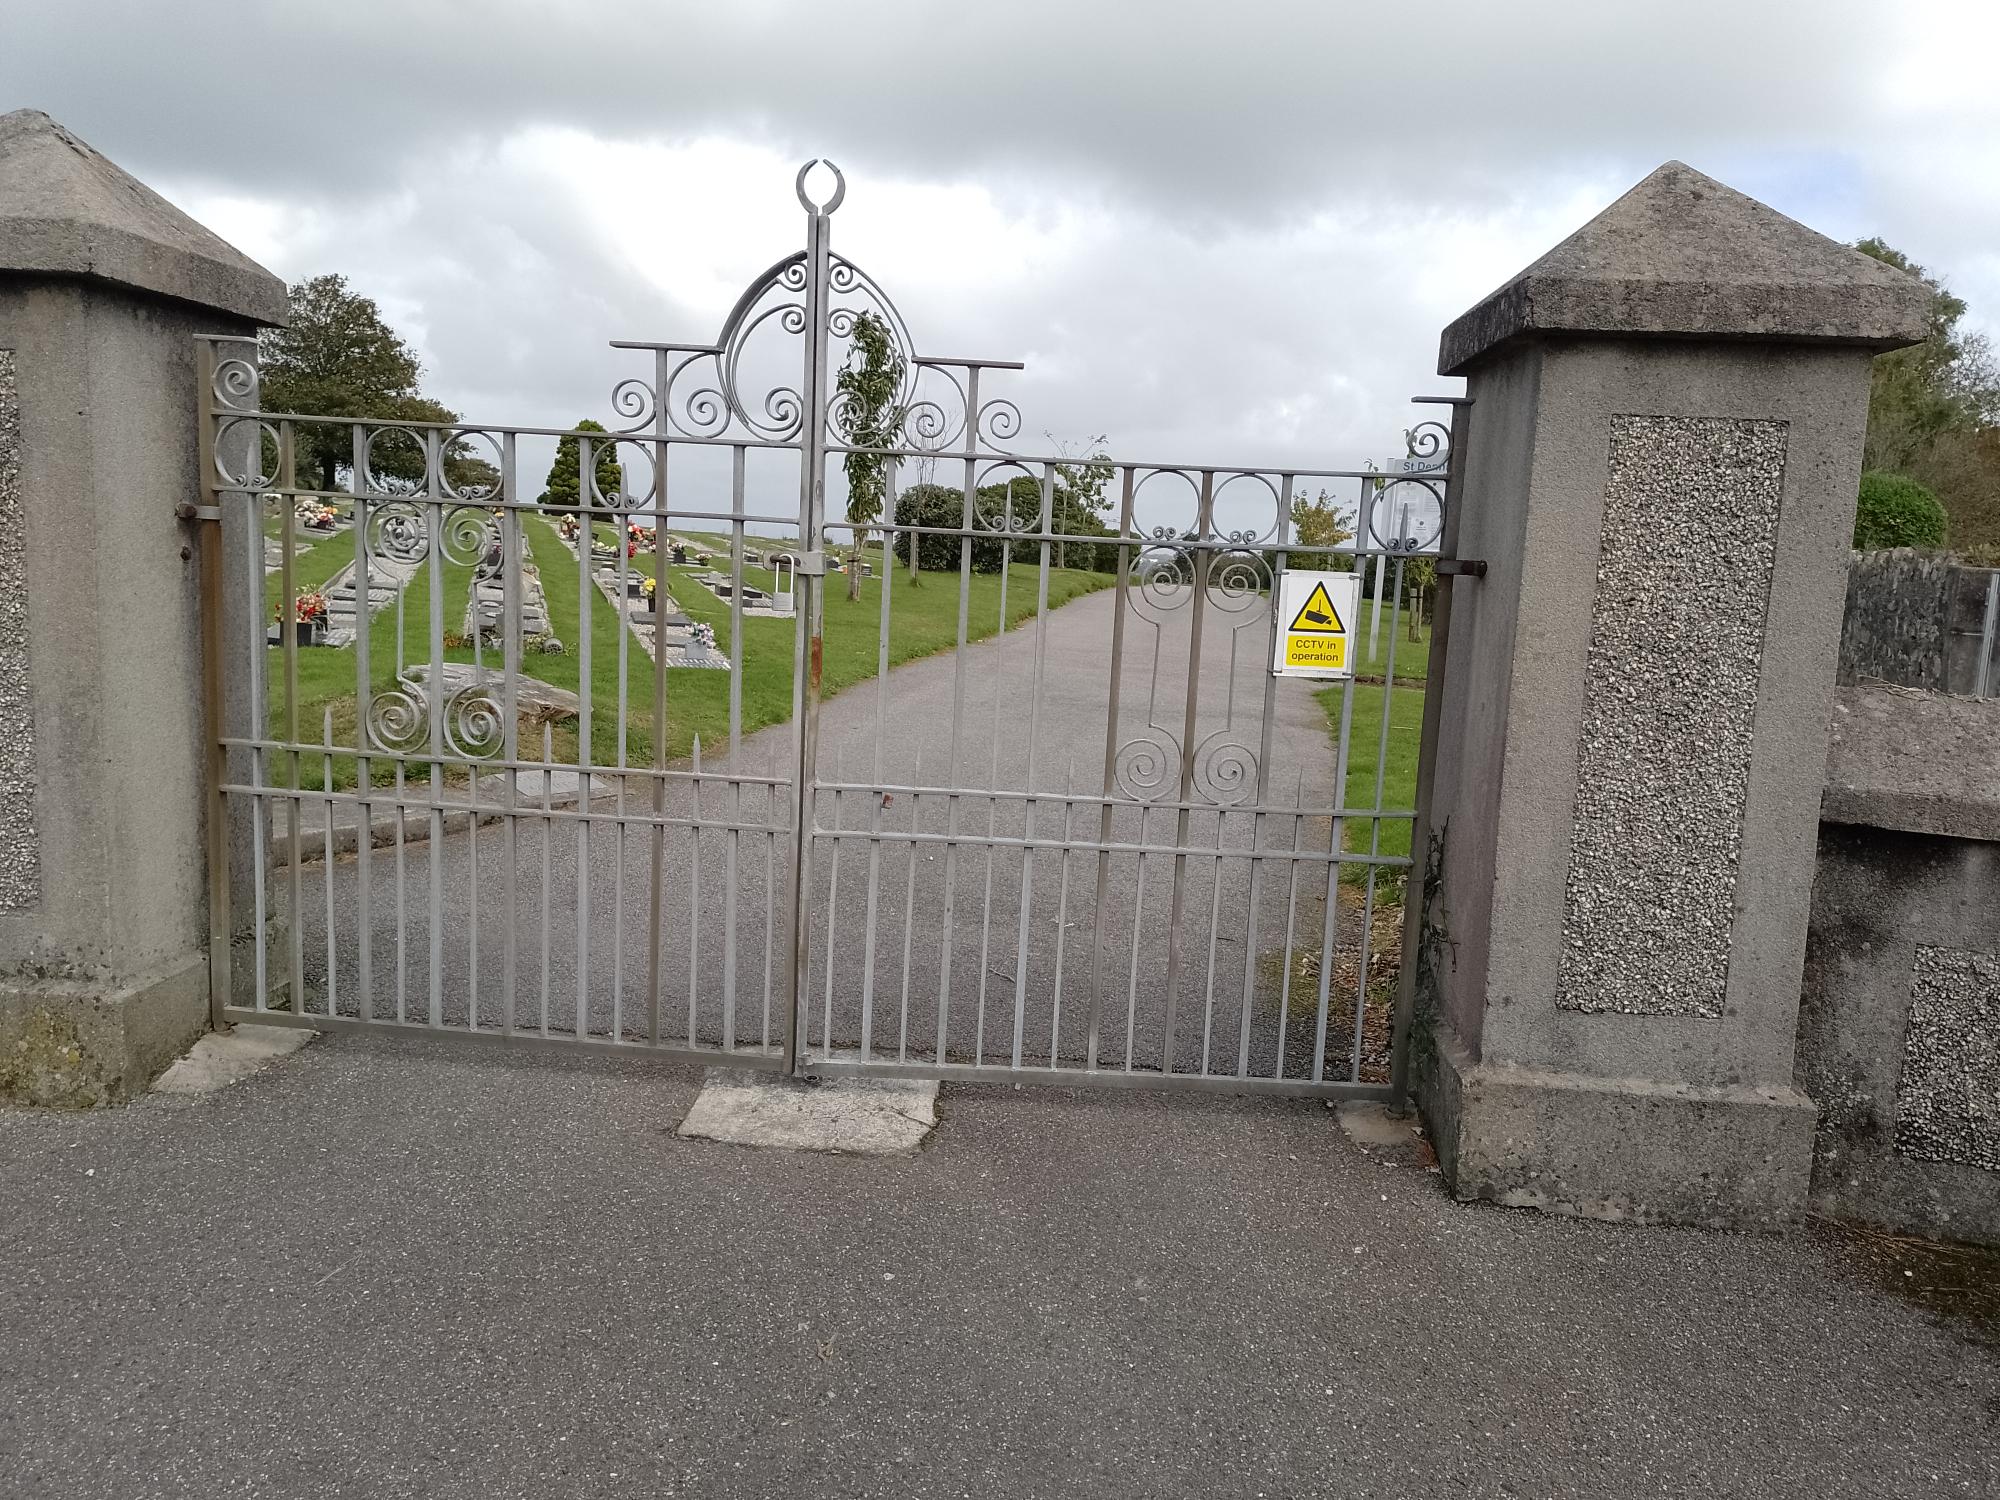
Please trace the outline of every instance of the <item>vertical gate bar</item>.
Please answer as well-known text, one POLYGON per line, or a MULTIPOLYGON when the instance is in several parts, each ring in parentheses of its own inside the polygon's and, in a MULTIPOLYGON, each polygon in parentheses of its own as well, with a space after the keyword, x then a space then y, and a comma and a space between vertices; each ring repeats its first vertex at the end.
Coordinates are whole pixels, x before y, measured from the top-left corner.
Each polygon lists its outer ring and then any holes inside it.
MULTIPOLYGON (((824 627, 824 577, 795 572, 798 619, 795 629, 792 828, 793 864, 787 905, 790 931, 783 1063, 788 1074, 798 1072, 804 1023, 805 985, 810 955, 810 927, 805 908, 810 896, 811 833, 824 627)), ((815 209, 808 214, 801 407, 800 554, 818 557, 823 545, 823 524, 826 398, 824 388, 827 336, 826 318, 830 262, 828 213, 815 209)))
MULTIPOLYGON (((479 884, 478 832, 480 823, 480 744, 475 735, 470 742, 459 747, 467 763, 468 785, 466 833, 468 987, 467 992, 467 1030, 479 1031, 479 884)), ((466 619, 470 624, 474 692, 485 692, 486 674, 483 643, 484 627, 480 614, 478 596, 480 574, 485 565, 487 529, 483 521, 467 533, 476 537, 478 550, 467 579, 466 619)), ((440 494, 450 494, 442 467, 451 447, 444 434, 440 433, 440 494)), ((433 863, 439 862, 441 849, 432 850, 433 863)))
MULTIPOLYGON (((1379 856, 1385 791, 1385 777, 1395 684, 1395 663, 1402 613, 1402 595, 1407 561, 1400 554, 1394 563, 1387 657, 1381 694, 1369 851, 1370 857, 1379 856)), ((1367 868, 1364 906, 1358 943, 1358 973, 1349 1074, 1350 1081, 1359 1082, 1362 1053, 1362 1032, 1367 1010, 1367 982, 1372 943, 1372 928, 1379 867, 1371 863, 1367 868)), ((1328 1005, 1327 977, 1323 966, 1320 1000, 1322 1016, 1328 1005)), ((1345 807, 1347 801, 1343 782, 1338 806, 1345 807)), ((1328 940, 1328 953, 1337 935, 1337 922, 1328 940)), ((1316 1058, 1315 1082, 1319 1081, 1316 1058)))
POLYGON ((504 844, 503 875, 505 910, 503 923, 502 1034, 513 1035, 516 1022, 518 943, 518 831, 519 789, 518 680, 520 672, 522 593, 522 560, 520 516, 517 498, 517 435, 510 430, 502 435, 500 492, 501 556, 503 600, 502 693, 502 753, 509 765, 504 775, 504 844))
MULTIPOLYGON (((222 787, 227 778, 227 754, 223 742, 228 733, 224 689, 224 528, 217 456, 217 418, 214 413, 217 349, 212 339, 196 338, 196 367, 198 463, 202 500, 217 513, 199 523, 199 603, 206 744, 205 826, 208 887, 208 989, 210 1029, 224 1031, 233 985, 228 810, 222 787)), ((261 592, 252 618, 261 629, 261 592)), ((262 526, 254 526, 252 536, 261 541, 262 526)))
MULTIPOLYGON (((833 1048, 832 1013, 835 961, 835 939, 838 917, 843 840, 842 836, 844 797, 842 789, 836 786, 832 794, 832 825, 829 892, 825 912, 825 937, 823 959, 823 1015, 821 1039, 823 1048, 830 1053, 833 1048)), ((834 781, 843 780, 842 758, 837 751, 834 781)), ((802 919, 809 928, 810 916, 802 919)))
MULTIPOLYGON (((734 1052, 736 1045, 739 833, 743 768, 741 762, 742 686, 745 663, 742 618, 747 449, 738 444, 732 454, 731 503, 732 600, 728 697, 729 826, 725 844, 725 880, 726 898, 722 1005, 724 1050, 734 1052)), ((659 650, 657 623, 654 651, 659 650)))
MULTIPOLYGON (((985 864, 982 904, 973 1064, 979 1067, 983 1061, 984 1024, 988 986, 992 906, 993 872, 996 851, 994 844, 999 740, 998 703, 999 695, 996 690, 994 697, 994 719, 991 735, 984 846, 985 864)), ((1003 563, 1002 597, 1005 592, 1003 563)))
POLYGON ((364 430, 358 423, 350 429, 351 452, 350 459, 351 520, 354 537, 354 639, 356 692, 355 769, 357 798, 357 963, 358 1013, 371 1020, 375 1013, 373 994, 372 869, 373 759, 368 753, 371 741, 370 712, 372 697, 371 659, 373 616, 370 594, 366 467, 367 455, 364 430))
MULTIPOLYGON (((400 1024, 407 1020, 407 872, 405 822, 407 812, 406 795, 406 763, 399 754, 393 764, 396 909, 396 1020, 400 1024)), ((398 666, 401 666, 400 623, 399 618, 398 666)))
POLYGON ((1102 772, 1098 838, 1099 850, 1093 919, 1086 1059, 1086 1072, 1097 1069, 1102 1019, 1102 993, 1100 967, 1103 945, 1103 923, 1108 892, 1109 850, 1113 818, 1112 792, 1114 787, 1122 682, 1122 664, 1131 562, 1134 501, 1134 470, 1126 465, 1123 480, 1118 532, 1120 538, 1114 594, 1114 614, 1107 686, 1107 715, 1102 772))
POLYGON ((1168 935, 1168 965, 1165 1020, 1162 1047, 1162 1073, 1173 1075, 1181 976, 1181 928, 1183 917, 1195 749, 1198 726, 1205 604, 1213 558, 1205 540, 1214 535, 1214 471, 1202 470, 1198 507, 1194 577, 1180 753, 1179 784, 1168 935))
MULTIPOLYGON (((906 895, 903 924, 902 977, 899 1011, 897 1062, 907 1062, 908 1051, 909 1006, 914 928, 914 898, 916 865, 920 849, 913 837, 919 830, 921 790, 913 790, 911 797, 911 820, 910 831, 913 836, 907 847, 909 860, 906 870, 906 895)), ((912 787, 921 789, 922 785, 922 746, 919 742, 912 787)), ((913 533, 910 538, 913 548, 920 539, 913 533)))
MULTIPOLYGON (((1141 937, 1147 865, 1147 855, 1141 851, 1135 857, 1136 883, 1130 952, 1128 958, 1128 986, 1123 1071, 1130 1074, 1134 1069, 1137 996, 1140 968, 1141 937)), ((1152 807, 1147 804, 1140 806, 1137 843, 1145 846, 1152 807)))
MULTIPOLYGON (((263 793, 270 780, 266 746, 273 734, 269 696, 269 654, 263 612, 266 565, 265 498, 261 491, 241 496, 253 519, 246 531, 245 584, 254 588, 255 607, 245 612, 248 680, 251 691, 250 725, 255 740, 249 758, 252 779, 253 959, 257 1010, 270 1009, 268 925, 270 916, 268 891, 270 853, 267 840, 274 835, 275 815, 263 793)), ((250 478, 262 475, 262 426, 253 424, 251 442, 255 445, 250 478)))
MULTIPOLYGON (((1271 783, 1277 677, 1269 667, 1267 654, 1257 766, 1257 784, 1251 828, 1244 973, 1236 1077, 1249 1077, 1249 1052, 1258 955, 1257 942, 1266 859, 1260 857, 1261 835, 1267 816, 1271 783)), ((1288 550, 1295 477, 1289 473, 1282 475, 1276 540, 1278 544, 1267 600, 1267 653, 1274 653, 1280 625, 1277 612, 1283 577, 1289 566, 1288 550)))
POLYGON ((1052 991, 1051 1036, 1049 1066, 1054 1071, 1060 1064, 1060 1031, 1071 862, 1072 817, 1074 810, 1074 756, 1069 756, 1065 766, 1062 847, 1059 858, 1059 892, 1056 947, 1052 991))
MULTIPOLYGON (((1430 835, 1430 803, 1446 681, 1450 604, 1455 580, 1440 569, 1428 656, 1411 841, 1411 863, 1405 875, 1404 922, 1392 1044, 1391 1087, 1399 1104, 1408 1098, 1410 1033, 1416 1015, 1418 970, 1422 961, 1430 835)), ((1450 406, 1443 516, 1437 556, 1442 559, 1456 558, 1464 500, 1465 450, 1470 438, 1470 399, 1461 397, 1426 403, 1450 406)))
MULTIPOLYGON (((623 1011, 625 904, 625 867, 628 838, 627 814, 629 754, 630 650, 633 624, 630 614, 630 590, 634 575, 631 556, 634 547, 629 496, 621 468, 614 512, 615 530, 614 616, 617 628, 615 713, 615 763, 617 767, 614 828, 613 913, 610 942, 612 963, 610 1039, 615 1042, 623 1039, 623 1011)), ((580 880, 589 880, 589 871, 580 872, 580 880)), ((616 455, 616 443, 609 450, 616 455)))
POLYGON ((647 1033, 650 1044, 657 1046, 661 1038, 660 1022, 664 985, 662 958, 664 908, 667 735, 667 672, 661 639, 660 618, 668 588, 667 558, 672 555, 668 529, 668 493, 670 454, 667 388, 672 375, 667 351, 655 351, 655 429, 658 436, 653 476, 655 611, 651 729, 651 771, 650 886, 648 927, 647 1033))
POLYGON ((287 927, 289 1009, 296 1017, 307 1013, 303 978, 302 809, 298 793, 302 783, 296 616, 296 472, 294 464, 294 429, 291 420, 281 420, 278 435, 277 475, 279 484, 281 545, 281 652, 285 685, 285 740, 291 792, 286 805, 288 856, 287 887, 287 927))
POLYGON ((1287 915, 1281 954, 1281 978, 1273 1078, 1282 1078, 1289 1017, 1289 999, 1293 966, 1293 948, 1296 920, 1299 855, 1303 850, 1302 836, 1304 823, 1303 772, 1301 767, 1295 787, 1291 856, 1287 863, 1287 915))
POLYGON ((660 661, 660 611, 668 593, 666 561, 674 554, 667 529, 666 489, 672 449, 666 390, 675 373, 667 350, 653 350, 652 355, 652 389, 654 393, 654 433, 658 438, 652 469, 652 679, 652 827, 645 831, 651 859, 650 895, 646 901, 646 1041, 660 1047, 660 1003, 666 992, 666 976, 660 972, 660 948, 666 900, 666 662, 660 661))
POLYGON ((1980 655, 1974 697, 1984 698, 1990 695, 1996 640, 1996 634, 2000 632, 2000 570, 1989 574, 1982 627, 1980 655))
MULTIPOLYGON (((768 781, 764 787, 765 809, 765 883, 763 971, 764 975, 760 1046, 767 1054, 771 1047, 771 1018, 774 982, 774 941, 778 920, 777 891, 775 871, 779 825, 773 822, 777 787, 768 781)), ((776 769, 767 763, 767 774, 776 769)))
MULTIPOLYGON (((1000 705, 996 681, 993 697, 985 834, 983 887, 973 1063, 976 1067, 983 1063, 984 1023, 987 1005, 995 848, 992 841, 995 831, 1000 705)), ((1007 599, 1012 559, 1012 539, 1002 542, 996 639, 1004 639, 1008 622, 1007 599)), ((1013 531, 1011 489, 1005 489, 1004 531, 1013 531)))
MULTIPOLYGON (((882 553, 884 564, 878 583, 879 601, 876 710, 871 774, 874 785, 870 793, 870 838, 865 923, 860 1051, 864 1061, 872 1057, 876 940, 878 912, 882 814, 885 795, 881 788, 884 779, 883 748, 888 705, 889 638, 891 633, 893 565, 892 530, 884 528, 882 553)), ((896 464, 887 465, 883 510, 886 517, 894 518, 896 464)))
POLYGON ((1215 1003, 1216 951, 1219 933, 1220 904, 1224 875, 1223 845, 1228 808, 1218 806, 1216 813, 1215 851, 1211 879, 1212 884, 1211 903, 1208 927, 1209 935, 1206 958, 1206 978, 1203 1013, 1203 1034, 1200 1073, 1205 1077, 1209 1074, 1215 1003))
MULTIPOLYGON (((592 624, 597 593, 591 562, 595 539, 596 456, 591 436, 579 436, 579 496, 578 753, 578 811, 587 815, 590 808, 594 757, 594 716, 592 696, 592 624)), ((590 884, 589 817, 577 818, 575 895, 576 933, 575 974, 575 1034, 580 1039, 588 1034, 590 884)))
POLYGON ((1027 968, 1035 851, 1032 840, 1036 808, 1035 791, 1040 713, 1045 673, 1053 500, 1055 466, 1045 464, 1041 487, 1039 556, 1036 623, 1031 694, 1028 759, 1025 788, 1028 795, 1025 813, 1011 1064, 1016 1069, 1021 1068, 1027 988, 1027 968))
POLYGON ((323 711, 322 791, 326 794, 324 802, 323 889, 325 911, 326 985, 325 996, 326 1004, 325 1013, 330 1017, 337 1015, 337 970, 334 877, 335 871, 333 777, 333 743, 332 710, 329 704, 323 711))
MULTIPOLYGON (((614 882, 614 908, 611 932, 612 966, 610 1039, 615 1042, 624 1040, 623 1009, 625 905, 628 797, 624 747, 621 743, 615 803, 616 824, 614 882)), ((623 740, 624 696, 621 680, 620 735, 623 740)), ((630 633, 630 627, 621 621, 621 637, 630 633)))
POLYGON ((555 824, 552 816, 553 746, 551 725, 545 719, 542 727, 541 868, 540 954, 541 959, 539 1033, 548 1037, 551 1005, 552 932, 552 845, 555 835, 555 824))
POLYGON ((429 741, 430 839, 427 851, 429 910, 429 1026, 443 1025, 443 913, 442 854, 444 830, 442 804, 444 795, 443 758, 446 752, 443 653, 445 574, 444 564, 446 515, 442 501, 442 468, 436 431, 425 433, 427 513, 430 521, 427 565, 429 581, 429 674, 426 683, 429 712, 429 741))
POLYGON ((700 912, 699 908, 703 771, 701 738, 697 732, 692 739, 692 819, 689 829, 689 919, 687 931, 688 971, 687 1044, 691 1050, 697 1045, 700 912))
MULTIPOLYGON (((954 685, 949 758, 946 784, 951 790, 947 794, 944 892, 935 1062, 941 1066, 946 1062, 953 960, 953 932, 955 913, 957 845, 955 841, 959 802, 957 792, 962 746, 965 689, 964 658, 968 632, 973 523, 976 497, 980 370, 976 365, 967 372, 967 420, 960 537, 959 601, 954 656, 954 685)), ((913 538, 913 555, 922 539, 913 538)))

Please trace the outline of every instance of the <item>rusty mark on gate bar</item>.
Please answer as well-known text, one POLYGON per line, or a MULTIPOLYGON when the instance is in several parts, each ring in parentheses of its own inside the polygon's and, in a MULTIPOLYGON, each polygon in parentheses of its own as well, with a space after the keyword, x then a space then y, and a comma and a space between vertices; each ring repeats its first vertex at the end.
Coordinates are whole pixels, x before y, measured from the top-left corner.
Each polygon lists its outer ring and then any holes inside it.
POLYGON ((810 638, 810 653, 809 680, 811 689, 816 693, 820 689, 822 674, 822 649, 823 637, 816 634, 810 638))

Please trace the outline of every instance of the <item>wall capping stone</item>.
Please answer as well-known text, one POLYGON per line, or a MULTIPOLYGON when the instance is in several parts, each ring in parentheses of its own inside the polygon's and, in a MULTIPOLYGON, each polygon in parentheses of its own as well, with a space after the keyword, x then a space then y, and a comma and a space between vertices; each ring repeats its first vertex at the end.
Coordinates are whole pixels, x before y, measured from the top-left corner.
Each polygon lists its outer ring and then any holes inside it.
POLYGON ((1822 822, 2000 842, 2000 699, 1975 699, 1883 684, 1867 683, 1839 688, 1832 720, 1826 779, 1820 812, 1822 822))
POLYGON ((1583 227, 1450 324, 1441 335, 1438 372, 1457 376, 1494 350, 1525 335, 1580 335, 1844 343, 1880 350, 1915 344, 1925 335, 1930 293, 1919 279, 1832 240, 1679 161, 1663 164, 1583 227))

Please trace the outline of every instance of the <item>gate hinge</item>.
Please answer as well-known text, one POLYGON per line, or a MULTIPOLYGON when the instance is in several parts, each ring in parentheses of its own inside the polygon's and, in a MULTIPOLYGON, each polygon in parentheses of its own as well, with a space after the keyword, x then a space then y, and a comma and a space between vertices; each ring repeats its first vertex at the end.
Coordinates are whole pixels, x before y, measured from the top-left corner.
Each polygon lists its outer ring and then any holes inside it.
POLYGON ((176 507, 175 513, 177 518, 183 521, 200 521, 219 522, 222 518, 222 512, 219 506, 182 503, 176 507))
POLYGON ((1485 578, 1489 566, 1485 560, 1471 559, 1438 559, 1435 566, 1438 576, 1462 576, 1476 578, 1485 578))
POLYGON ((826 577, 828 570, 827 556, 824 551, 810 551, 797 556, 796 573, 801 576, 820 578, 826 577))

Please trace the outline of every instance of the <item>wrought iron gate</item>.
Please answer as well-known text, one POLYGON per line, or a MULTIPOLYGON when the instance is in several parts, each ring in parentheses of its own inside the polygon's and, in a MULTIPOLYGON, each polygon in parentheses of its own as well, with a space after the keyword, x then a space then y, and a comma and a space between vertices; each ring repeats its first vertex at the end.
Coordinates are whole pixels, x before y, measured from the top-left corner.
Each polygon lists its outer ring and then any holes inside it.
POLYGON ((1407 573, 1436 557, 1455 472, 1448 423, 1421 423, 1394 472, 1250 468, 1022 451, 1020 411, 990 388, 1012 362, 919 356, 891 299, 829 242, 844 182, 821 204, 808 195, 810 164, 798 175, 808 243, 751 283, 711 345, 620 343, 651 367, 614 388, 609 431, 282 414, 260 410, 254 350, 230 339, 202 345, 207 625, 215 748, 210 822, 214 1017, 678 1054, 771 1069, 1389 1095, 1400 1078, 1396 983, 1421 707, 1398 660, 1407 573), (1268 670, 1279 576, 1311 563, 1373 574, 1376 627, 1349 621, 1356 647, 1380 656, 1322 694, 1268 670), (1356 532, 1300 538, 1292 509, 1330 488, 1356 532), (850 390, 869 335, 892 399, 850 390), (879 515, 835 508, 875 482, 879 515), (869 575, 851 603, 841 564, 869 575))

